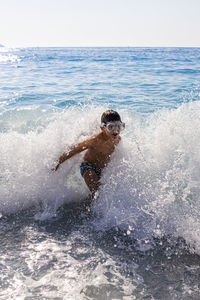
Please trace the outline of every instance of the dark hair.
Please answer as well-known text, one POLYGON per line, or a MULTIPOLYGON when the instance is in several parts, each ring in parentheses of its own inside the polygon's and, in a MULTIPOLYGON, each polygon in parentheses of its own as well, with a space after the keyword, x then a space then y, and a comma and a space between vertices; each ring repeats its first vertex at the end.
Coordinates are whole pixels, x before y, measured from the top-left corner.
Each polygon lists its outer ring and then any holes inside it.
POLYGON ((115 121, 120 121, 121 123, 121 118, 119 114, 117 114, 119 113, 113 110, 108 110, 104 112, 101 117, 101 123, 105 123, 115 121))

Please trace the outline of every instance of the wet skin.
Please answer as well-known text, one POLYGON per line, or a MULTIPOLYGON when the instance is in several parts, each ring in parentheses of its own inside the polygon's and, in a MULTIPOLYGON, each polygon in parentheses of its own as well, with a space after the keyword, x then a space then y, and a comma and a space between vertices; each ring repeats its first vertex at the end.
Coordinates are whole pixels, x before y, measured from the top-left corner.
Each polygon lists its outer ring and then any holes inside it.
MULTIPOLYGON (((82 142, 76 146, 71 149, 72 150, 60 156, 59 161, 55 169, 56 171, 62 163, 76 154, 86 150, 83 160, 84 162, 88 162, 101 169, 105 167, 110 160, 111 155, 114 151, 116 146, 121 139, 120 135, 120 128, 115 128, 114 130, 110 131, 105 128, 101 126, 101 132, 95 136, 89 139, 82 142)), ((95 171, 90 169, 85 172, 83 177, 88 187, 91 192, 93 197, 95 193, 99 187, 100 183, 100 178, 95 171)))

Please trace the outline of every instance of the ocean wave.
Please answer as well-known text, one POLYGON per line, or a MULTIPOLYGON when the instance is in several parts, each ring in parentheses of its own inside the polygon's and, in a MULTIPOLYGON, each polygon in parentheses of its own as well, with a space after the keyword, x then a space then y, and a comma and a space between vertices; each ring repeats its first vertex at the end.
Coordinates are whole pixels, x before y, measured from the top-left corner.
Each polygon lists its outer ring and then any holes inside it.
POLYGON ((20 60, 20 59, 17 55, 11 54, 0 54, 0 63, 5 63, 10 62, 14 63, 12 62, 19 62, 20 60))
MULTIPOLYGON (((98 217, 95 221, 95 226, 106 230, 116 226, 127 231, 127 234, 142 239, 147 239, 171 234, 177 237, 181 236, 193 247, 200 249, 199 229, 200 225, 200 207, 199 200, 200 190, 199 185, 200 179, 199 164, 200 131, 199 102, 183 104, 177 109, 171 110, 163 110, 153 114, 145 120, 137 114, 121 110, 122 119, 127 123, 126 130, 122 135, 122 142, 117 148, 109 164, 103 172, 99 194, 93 205, 93 209, 98 217)), ((83 155, 78 155, 63 164, 58 172, 52 172, 51 170, 60 154, 68 150, 70 146, 89 137, 97 132, 99 127, 99 117, 106 108, 95 107, 91 108, 73 107, 64 110, 44 110, 38 107, 36 112, 34 108, 22 111, 15 111, 17 118, 12 118, 13 126, 9 130, 1 131, 0 136, 1 144, 5 145, 0 151, 1 178, 0 183, 0 211, 2 215, 35 205, 44 206, 44 215, 54 215, 58 207, 65 203, 83 200, 87 195, 88 191, 79 173, 79 165, 83 155), (24 118, 27 113, 28 118, 24 118)))

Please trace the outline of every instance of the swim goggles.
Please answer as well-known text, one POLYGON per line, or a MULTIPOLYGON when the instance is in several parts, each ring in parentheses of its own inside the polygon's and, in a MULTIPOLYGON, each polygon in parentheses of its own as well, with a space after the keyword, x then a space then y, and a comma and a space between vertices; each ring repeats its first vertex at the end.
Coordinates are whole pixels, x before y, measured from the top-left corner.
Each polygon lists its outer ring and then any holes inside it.
POLYGON ((103 123, 101 124, 103 128, 105 128, 109 131, 120 130, 120 131, 125 129, 125 123, 121 122, 117 123, 111 122, 107 123, 103 123))

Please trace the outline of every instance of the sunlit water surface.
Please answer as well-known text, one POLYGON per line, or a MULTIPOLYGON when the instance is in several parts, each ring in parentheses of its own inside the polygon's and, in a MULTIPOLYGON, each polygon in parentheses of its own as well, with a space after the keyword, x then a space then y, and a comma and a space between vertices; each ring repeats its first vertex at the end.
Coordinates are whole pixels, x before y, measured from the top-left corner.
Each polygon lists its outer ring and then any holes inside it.
POLYGON ((200 299, 199 279, 200 273, 200 129, 200 48, 37 48, 15 49, 0 48, 0 178, 0 299, 63 299, 70 300, 93 299, 97 300, 166 299, 200 299), (100 190, 90 209, 82 204, 89 193, 79 172, 82 155, 78 155, 63 164, 57 172, 51 171, 61 153, 68 150, 70 146, 90 137, 99 131, 100 115, 108 108, 117 109, 126 125, 126 130, 121 134, 122 142, 117 146, 109 164, 103 171, 100 190))

